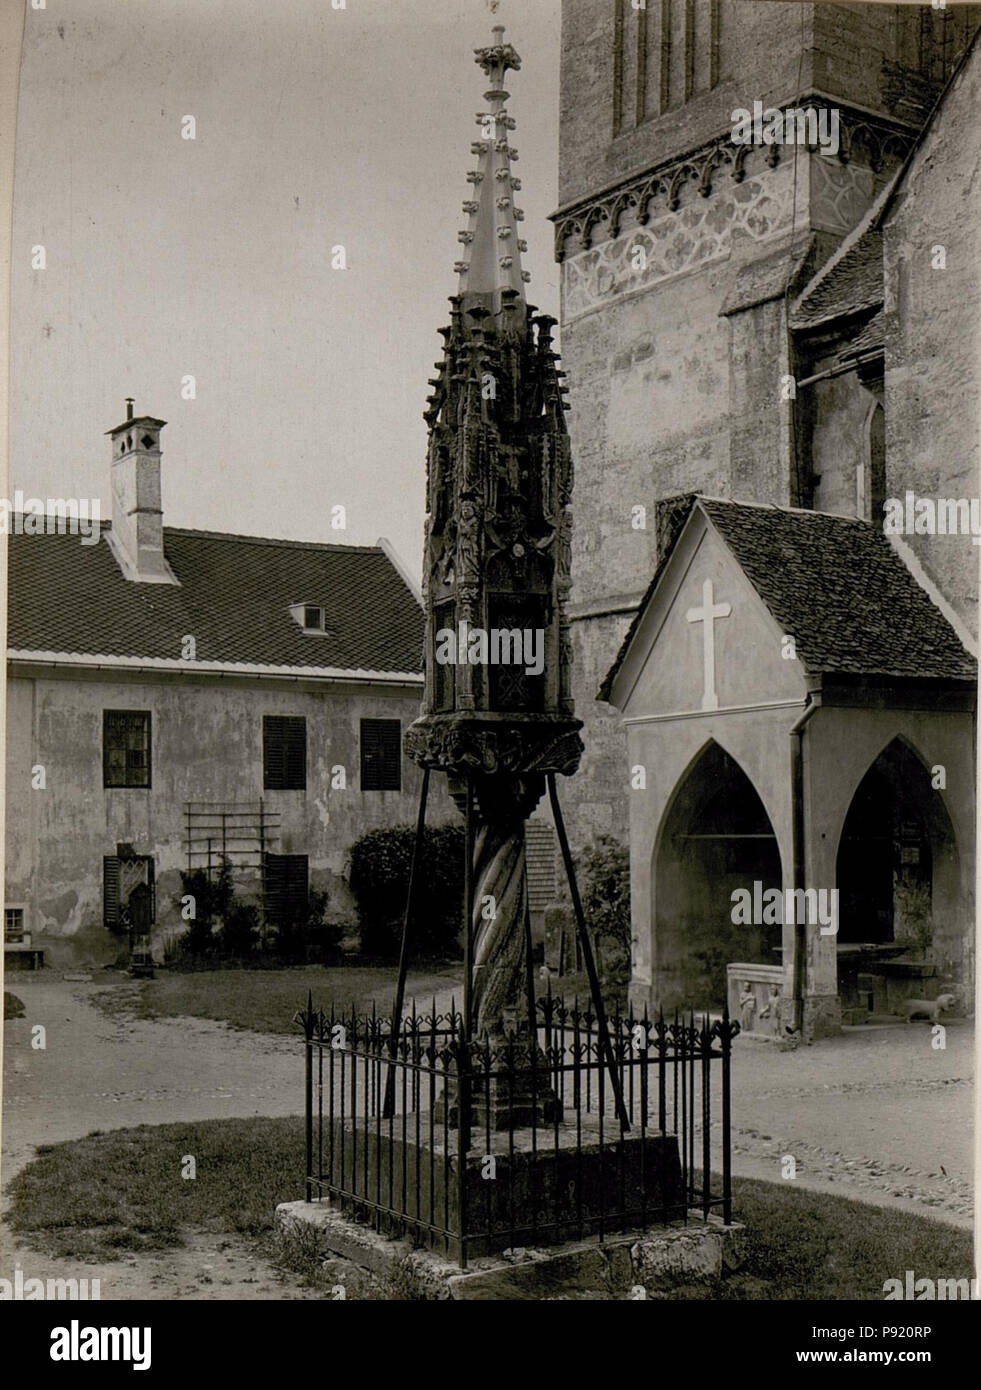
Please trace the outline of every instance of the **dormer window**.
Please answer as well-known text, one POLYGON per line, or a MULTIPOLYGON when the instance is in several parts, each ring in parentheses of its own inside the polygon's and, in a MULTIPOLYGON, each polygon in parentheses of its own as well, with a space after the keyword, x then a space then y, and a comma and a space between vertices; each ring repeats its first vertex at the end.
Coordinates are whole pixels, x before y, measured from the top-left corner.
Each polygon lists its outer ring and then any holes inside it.
POLYGON ((329 634, 330 630, 326 627, 326 611, 324 606, 310 603, 300 602, 290 605, 289 611, 292 618, 305 633, 312 634, 329 634))

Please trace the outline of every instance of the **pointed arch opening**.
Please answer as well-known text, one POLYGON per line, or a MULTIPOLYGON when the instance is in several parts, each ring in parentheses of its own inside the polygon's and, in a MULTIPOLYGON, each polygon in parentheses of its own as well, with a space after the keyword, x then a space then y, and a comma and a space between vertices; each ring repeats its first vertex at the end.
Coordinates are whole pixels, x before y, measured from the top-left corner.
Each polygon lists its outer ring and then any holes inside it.
POLYGON ((733 961, 780 964, 780 925, 737 925, 732 922, 733 892, 762 885, 761 892, 783 885, 778 841, 762 800, 738 762, 718 744, 711 741, 686 771, 669 806, 654 853, 653 880, 656 885, 654 934, 656 975, 662 1007, 721 1008, 726 996, 726 965, 733 961))
POLYGON ((915 750, 904 740, 896 737, 874 760, 856 789, 844 821, 838 848, 836 876, 839 893, 839 945, 885 946, 893 943, 922 958, 932 950, 935 931, 957 909, 959 872, 956 838, 941 792, 933 786, 932 774, 915 750))

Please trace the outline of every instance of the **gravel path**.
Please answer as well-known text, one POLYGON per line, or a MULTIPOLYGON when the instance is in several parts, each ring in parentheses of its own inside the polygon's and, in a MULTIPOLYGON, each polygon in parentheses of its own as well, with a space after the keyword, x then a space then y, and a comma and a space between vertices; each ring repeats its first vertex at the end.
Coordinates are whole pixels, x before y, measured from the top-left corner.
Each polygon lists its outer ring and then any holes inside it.
POLYGON ((940 1218, 969 1227, 973 1208, 973 1024, 963 1020, 948 1020, 945 1050, 933 1050, 927 1024, 848 1030, 840 1037, 784 1053, 747 1039, 737 1039, 733 1051, 733 1161, 736 1174, 782 1182, 782 1157, 792 1155, 796 1162, 796 1183, 940 1218))
MULTIPOLYGON (((287 1036, 243 1032, 205 1019, 134 1019, 121 1012, 108 1015, 90 1001, 97 991, 131 986, 70 982, 48 971, 16 977, 13 991, 25 1004, 25 1017, 4 1023, 4 1083, 0 1179, 4 1193, 12 1176, 31 1160, 36 1145, 76 1139, 95 1131, 194 1120, 303 1114, 303 1053, 298 1041, 287 1036), (31 1048, 32 1028, 39 1023, 47 1030, 44 1051, 31 1048)), ((25 1278, 72 1277, 100 1279, 102 1299, 321 1299, 256 1256, 248 1241, 190 1232, 184 1248, 73 1267, 38 1253, 3 1227, 0 1231, 0 1277, 11 1279, 18 1263, 25 1278)), ((452 988, 437 996, 438 1008, 448 1007, 452 988)), ((304 1195, 299 1175, 294 1196, 304 1195)))

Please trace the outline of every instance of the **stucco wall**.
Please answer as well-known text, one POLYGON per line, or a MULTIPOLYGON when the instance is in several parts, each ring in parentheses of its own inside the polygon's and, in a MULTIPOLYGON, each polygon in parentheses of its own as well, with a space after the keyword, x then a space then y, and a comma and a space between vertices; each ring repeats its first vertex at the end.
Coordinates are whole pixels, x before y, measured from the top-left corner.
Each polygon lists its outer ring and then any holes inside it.
MULTIPOLYGON (((185 802, 258 801, 281 816, 281 834, 273 852, 308 855, 311 885, 331 889, 330 914, 337 920, 351 917, 352 903, 343 880, 350 845, 366 829, 415 821, 421 775, 403 758, 401 792, 360 791, 359 719, 400 718, 403 728, 418 715, 419 695, 337 692, 263 683, 27 678, 15 676, 9 681, 7 783, 7 900, 29 903, 32 931, 103 942, 102 859, 124 841, 156 860, 158 923, 176 917, 172 897, 179 887, 179 870, 185 867, 184 812, 185 802), (149 710, 152 717, 152 785, 149 790, 103 788, 102 715, 106 708, 149 710), (263 715, 303 715, 307 722, 307 791, 263 790, 262 733, 263 715), (346 770, 347 789, 330 789, 331 770, 341 764, 346 770), (45 788, 32 791, 30 769, 44 766, 45 788)), ((456 814, 438 777, 430 793, 429 824, 447 821, 456 814)))

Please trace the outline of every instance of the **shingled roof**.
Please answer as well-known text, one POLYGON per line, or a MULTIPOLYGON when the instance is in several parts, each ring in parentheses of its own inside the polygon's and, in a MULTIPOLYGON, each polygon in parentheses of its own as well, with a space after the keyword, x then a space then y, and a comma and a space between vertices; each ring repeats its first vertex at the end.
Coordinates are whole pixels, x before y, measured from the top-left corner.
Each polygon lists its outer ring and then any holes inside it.
POLYGON ((309 670, 312 677, 331 672, 372 675, 415 674, 421 671, 424 617, 418 601, 383 548, 317 544, 164 527, 164 553, 180 585, 129 582, 122 574, 107 540, 108 525, 103 523, 101 539, 94 545, 83 544, 77 535, 9 535, 8 651, 12 655, 37 653, 178 662, 186 634, 195 637, 197 662, 309 670), (324 607, 326 634, 305 634, 287 610, 298 602, 324 607))
MULTIPOLYGON (((977 667, 954 630, 878 528, 862 520, 797 509, 787 509, 693 496, 692 506, 699 506, 732 552, 739 565, 783 630, 795 637, 797 655, 809 672, 974 681, 977 667)), ((684 526, 679 528, 637 612, 597 698, 609 700, 613 683, 684 526)))
POLYGON ((790 317, 791 327, 798 331, 813 329, 840 318, 873 312, 882 305, 884 295, 882 233, 870 219, 878 209, 875 204, 870 213, 805 287, 792 309, 790 317))

